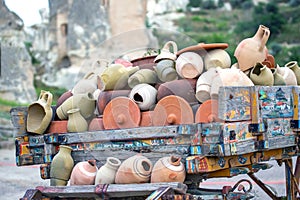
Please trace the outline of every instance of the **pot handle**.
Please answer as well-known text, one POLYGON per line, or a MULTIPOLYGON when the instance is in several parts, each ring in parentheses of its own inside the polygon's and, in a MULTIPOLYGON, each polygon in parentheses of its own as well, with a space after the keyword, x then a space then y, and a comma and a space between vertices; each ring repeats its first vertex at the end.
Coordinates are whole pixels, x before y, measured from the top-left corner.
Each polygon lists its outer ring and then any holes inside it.
POLYGON ((171 52, 170 49, 171 45, 172 47, 174 55, 175 54, 177 54, 178 48, 177 49, 177 44, 173 41, 169 41, 166 43, 165 44, 163 48, 163 50, 165 50, 169 52, 171 52))
POLYGON ((267 28, 265 28, 263 32, 263 35, 261 41, 261 45, 259 49, 261 52, 263 50, 267 42, 270 35, 270 30, 267 28))
POLYGON ((91 71, 92 72, 90 72, 86 74, 85 75, 83 78, 84 79, 88 79, 92 76, 96 74, 95 73, 91 71))
POLYGON ((46 92, 46 90, 41 97, 41 99, 42 99, 47 103, 45 104, 49 107, 51 107, 52 102, 53 98, 53 96, 50 92, 46 92))

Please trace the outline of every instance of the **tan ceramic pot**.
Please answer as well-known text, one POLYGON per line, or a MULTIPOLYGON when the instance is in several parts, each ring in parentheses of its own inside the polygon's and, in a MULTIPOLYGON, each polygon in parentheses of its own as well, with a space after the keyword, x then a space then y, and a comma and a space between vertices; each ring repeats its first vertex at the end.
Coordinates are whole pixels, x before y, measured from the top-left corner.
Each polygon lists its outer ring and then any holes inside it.
POLYGON ((153 166, 151 161, 147 158, 146 157, 139 154, 134 156, 130 157, 123 161, 118 170, 116 174, 115 183, 118 184, 122 184, 141 183, 148 183, 150 180, 150 178, 153 166))
POLYGON ((154 68, 157 74, 158 78, 161 82, 166 82, 176 80, 178 79, 178 73, 176 72, 175 65, 175 61, 170 59, 162 59, 164 60, 160 60, 154 68))
POLYGON ((115 177, 120 165, 121 165, 121 161, 117 158, 113 157, 108 157, 105 164, 99 168, 96 175, 95 184, 110 184, 115 183, 115 177))
POLYGON ((251 69, 250 74, 250 78, 255 85, 273 86, 274 84, 274 77, 272 72, 271 69, 261 63, 258 63, 251 69))
POLYGON ((51 107, 52 101, 52 95, 50 92, 42 90, 39 96, 38 100, 29 105, 26 126, 28 132, 39 134, 43 134, 46 130, 51 122, 53 115, 53 111, 51 107))
POLYGON ((84 94, 77 94, 72 96, 65 101, 56 109, 56 113, 59 119, 63 120, 68 118, 68 116, 67 112, 72 109, 77 108, 81 109, 80 110, 81 115, 86 119, 93 117, 96 106, 96 101, 91 93, 86 93, 84 94))
POLYGON ((79 108, 76 108, 72 109, 67 112, 68 114, 68 119, 67 128, 68 132, 83 132, 88 130, 88 124, 85 118, 81 115, 80 110, 79 108))
POLYGON ((94 72, 90 72, 86 74, 85 75, 81 80, 80 80, 76 83, 72 90, 72 94, 78 94, 93 93, 97 88, 97 76, 94 72))
POLYGON ((289 67, 283 66, 285 67, 280 67, 278 64, 276 68, 277 70, 277 72, 281 75, 282 75, 283 78, 286 84, 287 85, 291 86, 292 85, 296 86, 297 84, 297 79, 295 74, 289 67))
POLYGON ((177 45, 174 41, 170 41, 166 42, 161 50, 160 54, 156 56, 156 59, 155 57, 154 62, 158 63, 159 61, 167 59, 167 60, 171 60, 175 61, 177 57, 177 55, 176 55, 178 50, 177 45))
POLYGON ((238 61, 239 67, 242 71, 245 71, 251 68, 257 64, 255 63, 262 62, 267 58, 268 52, 266 45, 267 42, 270 35, 270 31, 268 27, 261 25, 260 25, 257 31, 253 37, 242 40, 238 45, 235 50, 234 55, 238 61))
POLYGON ((204 59, 204 65, 206 70, 208 70, 210 68, 220 67, 223 68, 230 68, 231 66, 231 60, 230 56, 225 50, 221 49, 216 49, 212 50, 209 50, 206 55, 204 59))
POLYGON ((277 86, 285 86, 286 84, 284 79, 282 75, 278 73, 278 72, 277 68, 271 68, 271 69, 273 76, 274 80, 274 84, 272 85, 277 86))
POLYGON ((185 52, 181 54, 180 54, 176 61, 176 70, 180 77, 185 78, 192 79, 197 77, 203 72, 204 66, 202 58, 200 55, 194 52, 185 52))
POLYGON ((297 61, 291 61, 287 63, 286 62, 285 67, 286 67, 290 68, 294 73, 296 77, 297 81, 297 85, 300 85, 300 69, 297 61))
POLYGON ((128 84, 130 88, 134 88, 136 85, 144 83, 149 84, 154 84, 156 83, 158 78, 156 72, 154 70, 148 69, 140 69, 140 70, 131 75, 128 80, 128 84))
POLYGON ((72 158, 71 154, 72 148, 68 146, 64 145, 60 145, 59 148, 59 152, 54 156, 50 166, 50 185, 53 186, 66 186, 70 177, 74 164, 73 158, 72 158))
POLYGON ((169 157, 164 157, 159 159, 154 165, 152 170, 151 179, 151 183, 166 182, 179 182, 183 183, 185 179, 186 175, 185 167, 183 163, 181 163, 181 157, 175 156, 171 156, 169 157))
POLYGON ((94 185, 95 181, 96 174, 98 169, 96 165, 96 161, 94 160, 89 160, 87 161, 83 161, 76 164, 73 169, 70 178, 70 185, 94 185))

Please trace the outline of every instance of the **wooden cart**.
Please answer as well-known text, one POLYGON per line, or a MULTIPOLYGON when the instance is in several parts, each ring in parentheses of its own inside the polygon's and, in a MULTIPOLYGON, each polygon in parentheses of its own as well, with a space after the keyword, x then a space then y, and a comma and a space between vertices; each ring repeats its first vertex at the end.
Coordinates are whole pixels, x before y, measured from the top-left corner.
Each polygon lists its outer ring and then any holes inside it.
POLYGON ((260 180, 255 175, 256 171, 270 169, 266 161, 275 160, 280 164, 284 162, 286 171, 286 199, 296 199, 299 192, 299 178, 300 174, 299 165, 300 159, 297 159, 297 165, 293 173, 292 157, 297 156, 299 151, 298 133, 299 129, 298 110, 299 86, 263 87, 254 87, 224 87, 220 88, 218 103, 219 103, 218 117, 222 122, 183 124, 165 126, 145 127, 73 133, 48 133, 41 135, 33 135, 26 132, 26 125, 27 107, 12 108, 11 113, 12 121, 18 133, 15 141, 16 149, 16 164, 19 166, 40 164, 41 179, 49 179, 51 162, 61 144, 73 147, 72 156, 75 163, 92 159, 96 160, 98 166, 104 165, 108 156, 118 157, 121 161, 140 152, 154 163, 161 157, 173 155, 181 156, 186 169, 186 180, 182 183, 163 183, 91 185, 85 186, 43 187, 39 186, 27 190, 22 199, 157 199, 210 199, 214 194, 220 199, 249 199, 253 197, 251 193, 251 182, 243 179, 237 182, 235 186, 223 186, 219 189, 207 189, 201 188, 201 183, 209 178, 224 177, 230 177, 245 173, 256 183, 273 199, 281 199, 260 180), (241 186, 244 182, 248 185, 248 190, 241 186))

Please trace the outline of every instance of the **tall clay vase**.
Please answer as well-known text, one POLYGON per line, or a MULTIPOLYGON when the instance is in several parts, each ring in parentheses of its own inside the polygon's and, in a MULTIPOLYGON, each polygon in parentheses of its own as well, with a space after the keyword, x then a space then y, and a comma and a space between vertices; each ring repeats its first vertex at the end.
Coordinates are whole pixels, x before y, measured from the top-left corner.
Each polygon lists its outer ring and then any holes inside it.
POLYGON ((70 110, 66 113, 68 113, 68 117, 67 130, 69 132, 83 132, 88 130, 88 124, 86 120, 80 113, 80 109, 76 108, 70 110))
POLYGON ((157 100, 158 101, 165 97, 171 95, 175 95, 184 98, 188 103, 192 104, 197 103, 197 98, 196 100, 195 94, 197 79, 178 79, 180 80, 175 80, 163 83, 158 87, 157 100))
POLYGON ((83 94, 77 94, 70 97, 66 100, 56 109, 56 113, 59 119, 63 120, 68 118, 68 116, 67 112, 72 109, 77 108, 81 109, 80 110, 81 115, 86 119, 93 117, 96 106, 96 101, 94 98, 92 93, 87 93, 83 94))
POLYGON ((297 61, 291 61, 287 63, 286 62, 285 67, 286 67, 290 68, 294 73, 296 77, 297 81, 297 85, 300 85, 300 69, 297 61))
POLYGON ((53 114, 53 111, 51 107, 52 101, 52 95, 50 92, 42 90, 39 96, 39 99, 31 104, 30 104, 28 108, 27 123, 26 127, 28 132, 39 134, 43 134, 44 133, 51 122, 53 114))
POLYGON ((267 42, 270 35, 270 31, 269 28, 263 25, 260 25, 257 31, 253 37, 242 40, 238 45, 235 50, 234 55, 238 61, 239 67, 242 71, 245 71, 251 68, 257 64, 255 63, 262 62, 267 58, 268 52, 266 45, 267 42))
POLYGON ((109 91, 104 91, 100 92, 100 93, 97 99, 97 108, 98 112, 100 115, 104 113, 103 112, 107 104, 113 99, 117 97, 123 96, 127 98, 131 91, 132 90, 111 90, 109 91))
POLYGON ((115 179, 116 175, 118 169, 121 164, 121 162, 118 158, 112 157, 108 157, 105 164, 98 169, 95 180, 95 184, 110 184, 115 183, 115 179))
POLYGON ((128 80, 128 84, 130 88, 132 88, 139 84, 145 83, 150 84, 155 84, 157 81, 157 75, 155 71, 150 69, 140 69, 140 70, 131 75, 128 80))
POLYGON ((276 68, 277 70, 277 72, 281 75, 282 75, 283 78, 286 84, 286 85, 291 86, 296 86, 297 84, 297 79, 295 74, 289 67, 283 66, 285 67, 280 67, 278 64, 276 68))
POLYGON ((181 157, 175 156, 172 156, 168 157, 164 157, 159 159, 154 165, 151 176, 151 183, 164 182, 179 182, 183 183, 185 179, 186 175, 185 167, 183 163, 181 163, 181 157))
POLYGON ((70 178, 70 185, 94 185, 95 181, 96 174, 98 169, 96 165, 96 160, 90 160, 86 161, 83 161, 76 164, 73 169, 70 178))
POLYGON ((274 84, 274 79, 273 74, 270 68, 269 68, 261 63, 258 63, 251 69, 250 74, 250 78, 255 85, 273 86, 274 84))
POLYGON ((50 166, 50 185, 53 186, 66 186, 70 177, 74 164, 73 158, 72 158, 71 154, 72 148, 68 146, 64 145, 60 145, 59 147, 59 151, 54 157, 50 166))
POLYGON ((132 67, 125 67, 124 65, 120 64, 111 64, 110 66, 105 69, 99 77, 99 83, 100 81, 102 86, 103 84, 103 90, 115 90, 124 89, 128 84, 128 82, 129 76, 139 70, 139 68, 138 66, 132 67))
POLYGON ((156 102, 157 90, 152 86, 148 84, 138 84, 132 89, 129 95, 129 98, 133 100, 139 107, 142 110, 149 110, 149 109, 154 107, 156 102))
POLYGON ((97 76, 94 72, 90 72, 86 74, 85 75, 81 80, 80 80, 76 83, 72 90, 72 93, 75 94, 93 93, 97 88, 97 76))
POLYGON ((115 183, 118 184, 122 184, 141 183, 148 183, 150 180, 150 178, 153 166, 151 161, 147 158, 141 154, 137 154, 137 155, 130 157, 122 162, 122 163, 117 171, 115 179, 115 183))

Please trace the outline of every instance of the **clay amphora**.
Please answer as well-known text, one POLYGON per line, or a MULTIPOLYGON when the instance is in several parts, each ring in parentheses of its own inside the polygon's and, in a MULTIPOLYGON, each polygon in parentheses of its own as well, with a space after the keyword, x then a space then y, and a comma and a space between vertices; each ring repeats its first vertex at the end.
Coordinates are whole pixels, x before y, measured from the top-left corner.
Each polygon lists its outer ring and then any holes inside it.
POLYGON ((128 84, 128 82, 129 76, 139 70, 139 68, 138 66, 132 67, 125 67, 124 65, 120 64, 111 64, 110 66, 105 69, 99 77, 102 84, 100 85, 103 85, 103 90, 115 90, 124 89, 128 84))
POLYGON ((207 52, 207 54, 204 59, 204 65, 206 70, 213 67, 230 68, 231 64, 231 60, 230 56, 225 50, 221 49, 215 49, 207 52))
POLYGON ((103 118, 101 117, 96 117, 94 118, 93 118, 89 124, 88 130, 91 131, 96 131, 103 130, 105 129, 103 123, 103 118))
POLYGON ((288 67, 280 67, 278 64, 276 68, 277 70, 277 72, 281 75, 282 75, 283 78, 286 84, 286 85, 291 86, 291 85, 296 86, 297 84, 297 79, 295 73, 288 67))
POLYGON ((51 107, 52 101, 52 95, 50 92, 42 90, 39 96, 38 100, 29 105, 28 110, 27 121, 27 125, 26 125, 28 133, 29 132, 38 134, 42 134, 45 132, 51 121, 53 116, 53 111, 51 107))
POLYGON ((297 61, 291 61, 287 63, 286 62, 285 67, 286 67, 290 68, 294 73, 296 77, 297 81, 297 85, 300 85, 300 69, 297 61))
POLYGON ((185 52, 181 54, 180 54, 176 61, 176 70, 180 77, 185 78, 192 79, 197 77, 202 73, 204 68, 203 63, 202 57, 198 54, 194 52, 185 52))
POLYGON ((95 184, 110 184, 115 183, 115 179, 116 175, 118 169, 121 164, 121 162, 118 158, 112 157, 107 157, 106 162, 103 166, 101 166, 97 172, 95 180, 95 184))
POLYGON ((151 183, 166 182, 179 182, 183 183, 185 179, 186 175, 185 167, 183 163, 181 163, 181 157, 175 156, 172 156, 168 157, 164 157, 159 159, 154 165, 151 176, 151 183))
POLYGON ((147 158, 144 156, 140 154, 130 157, 123 161, 116 173, 115 182, 117 184, 122 184, 141 183, 148 183, 150 180, 150 178, 153 166, 151 161, 147 158))
POLYGON ((239 67, 242 71, 245 71, 255 66, 257 62, 262 62, 267 58, 268 52, 266 45, 267 42, 270 35, 270 31, 268 27, 261 25, 260 25, 255 35, 251 38, 247 38, 243 40, 240 42, 235 50, 234 55, 238 61, 239 67))
POLYGON ((205 101, 210 99, 211 98, 210 94, 211 92, 211 88, 212 82, 214 77, 218 75, 218 71, 214 68, 210 67, 207 71, 200 75, 198 79, 197 78, 196 89, 196 93, 195 95, 198 101, 201 102, 205 102, 205 101))
POLYGON ((80 109, 79 108, 76 108, 72 109, 67 112, 68 116, 68 121, 67 128, 68 132, 83 132, 88 130, 88 124, 86 120, 80 113, 80 109))
POLYGON ((175 95, 184 98, 188 103, 192 104, 197 103, 197 98, 196 100, 195 94, 197 79, 180 79, 178 80, 170 81, 162 84, 158 87, 157 100, 158 101, 165 97, 171 95, 175 95))
POLYGON ((142 83, 144 84, 139 84, 134 87, 131 91, 129 95, 129 98, 133 100, 139 107, 142 110, 148 110, 154 106, 156 102, 157 90, 152 86, 148 84, 142 83))
POLYGON ((223 69, 223 68, 218 67, 216 68, 217 72, 217 76, 214 77, 212 83, 210 97, 211 95, 211 99, 218 99, 219 88, 222 86, 254 86, 253 82, 250 79, 245 73, 235 67, 227 68, 223 69))
POLYGON ((60 145, 59 147, 59 151, 54 157, 51 163, 50 168, 50 185, 53 186, 66 186, 70 177, 74 164, 73 158, 72 158, 71 154, 72 148, 68 146, 64 145, 60 145))
POLYGON ((271 68, 272 73, 273 75, 274 81, 273 85, 276 86, 282 86, 286 85, 285 81, 282 75, 278 73, 277 68, 271 68))
POLYGON ((96 174, 98 169, 96 165, 96 160, 89 160, 87 161, 82 161, 77 163, 74 167, 71 174, 70 179, 70 185, 94 185, 95 181, 96 174))
POLYGON ((109 91, 104 91, 100 92, 100 93, 97 100, 97 108, 98 112, 100 115, 104 113, 103 112, 107 104, 113 99, 117 97, 124 96, 124 97, 128 97, 128 96, 131 91, 132 90, 111 90, 109 91))
POLYGON ((176 80, 178 79, 178 75, 175 68, 175 62, 173 60, 167 59, 163 59, 165 60, 160 60, 154 68, 154 69, 156 72, 159 80, 163 82, 166 82, 176 80))
POLYGON ((72 90, 72 94, 76 94, 93 93, 97 88, 97 75, 93 72, 88 72, 83 78, 76 83, 72 90))
POLYGON ((57 108, 67 99, 73 95, 71 91, 72 90, 69 90, 65 92, 58 98, 56 105, 56 109, 57 108))
POLYGON ((250 78, 255 85, 273 86, 274 82, 274 78, 271 69, 261 63, 258 63, 251 69, 250 74, 250 78))
POLYGON ((59 119, 63 120, 68 118, 67 112, 72 109, 77 108, 81 109, 80 110, 81 115, 86 119, 93 117, 96 106, 96 101, 94 98, 92 93, 86 93, 84 94, 77 94, 72 96, 65 101, 56 109, 56 113, 59 119))
POLYGON ((157 81, 157 75, 155 71, 150 69, 140 69, 140 70, 131 75, 128 80, 128 84, 130 88, 132 88, 137 85, 143 83, 151 84, 155 84, 157 81))
POLYGON ((156 59, 155 57, 154 62, 158 63, 159 61, 164 60, 166 59, 175 61, 177 57, 177 55, 176 55, 178 50, 177 45, 174 41, 169 41, 167 42, 166 42, 161 50, 160 54, 156 56, 156 59), (170 51, 173 50, 173 52, 170 51))

